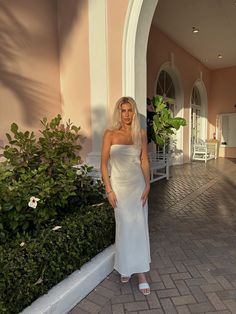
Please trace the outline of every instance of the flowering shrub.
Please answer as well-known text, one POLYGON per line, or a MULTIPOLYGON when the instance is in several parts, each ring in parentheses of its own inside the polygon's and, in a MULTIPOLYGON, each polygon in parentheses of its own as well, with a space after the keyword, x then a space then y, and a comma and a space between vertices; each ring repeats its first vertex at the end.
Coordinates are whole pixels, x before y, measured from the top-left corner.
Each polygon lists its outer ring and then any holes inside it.
POLYGON ((0 165, 0 236, 1 240, 9 236, 26 231, 32 232, 42 224, 57 216, 62 216, 67 212, 82 209, 84 205, 93 203, 102 199, 104 192, 102 182, 95 182, 89 174, 92 168, 87 166, 82 167, 79 175, 74 167, 80 160, 79 153, 81 146, 79 142, 81 137, 79 133, 80 128, 68 122, 64 126, 61 122, 61 116, 59 115, 49 122, 45 118, 41 121, 42 125, 41 135, 37 139, 34 133, 27 131, 22 133, 14 122, 11 126, 12 135, 7 134, 9 144, 4 147, 4 156, 7 160, 0 165))

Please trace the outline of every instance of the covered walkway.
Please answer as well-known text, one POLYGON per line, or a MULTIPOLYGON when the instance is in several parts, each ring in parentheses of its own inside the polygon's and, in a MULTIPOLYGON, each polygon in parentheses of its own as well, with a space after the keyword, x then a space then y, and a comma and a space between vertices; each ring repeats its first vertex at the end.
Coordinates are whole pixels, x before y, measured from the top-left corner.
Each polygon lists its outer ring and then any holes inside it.
POLYGON ((79 314, 96 313, 107 314, 140 313, 144 314, 179 313, 183 314, 192 313, 219 313, 223 314, 236 313, 236 159, 218 158, 220 159, 210 161, 206 164, 199 162, 172 167, 171 172, 171 177, 169 181, 163 180, 152 184, 149 202, 149 218, 152 264, 148 278, 151 286, 152 293, 145 298, 137 289, 137 278, 132 278, 129 284, 120 284, 118 275, 115 271, 107 278, 92 292, 73 309, 69 314, 79 314))

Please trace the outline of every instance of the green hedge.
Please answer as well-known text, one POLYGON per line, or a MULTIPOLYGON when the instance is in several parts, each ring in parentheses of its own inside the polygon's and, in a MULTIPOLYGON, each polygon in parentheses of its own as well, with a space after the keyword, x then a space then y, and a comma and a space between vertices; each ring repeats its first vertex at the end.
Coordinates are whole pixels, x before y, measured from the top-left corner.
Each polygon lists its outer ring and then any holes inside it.
POLYGON ((75 213, 70 214, 59 221, 50 222, 44 229, 42 229, 32 236, 26 235, 18 235, 17 239, 1 246, 0 251, 0 313, 4 313, 11 314, 18 313, 47 291, 74 271, 78 269, 85 263, 108 246, 114 242, 114 216, 112 208, 106 202, 99 205, 88 206, 83 208, 83 212, 75 213), (56 226, 61 226, 56 230, 52 230, 56 226))

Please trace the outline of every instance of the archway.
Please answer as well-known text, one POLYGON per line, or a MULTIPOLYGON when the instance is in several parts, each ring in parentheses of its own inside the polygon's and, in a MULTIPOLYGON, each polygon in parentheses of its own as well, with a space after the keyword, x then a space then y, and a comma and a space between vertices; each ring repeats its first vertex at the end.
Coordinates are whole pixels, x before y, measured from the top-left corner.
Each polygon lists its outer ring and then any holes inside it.
POLYGON ((190 112, 191 115, 190 120, 191 121, 190 126, 190 156, 191 156, 194 143, 198 143, 204 141, 207 139, 207 126, 208 104, 208 99, 206 89, 204 83, 201 79, 197 79, 194 84, 191 95, 190 104, 191 111, 190 112))
POLYGON ((142 125, 145 125, 146 110, 146 57, 148 38, 152 20, 158 0, 151 0, 147 1, 141 0, 129 0, 124 29, 123 41, 122 72, 122 89, 123 95, 132 96, 137 102, 139 111, 142 117, 141 121, 142 125))
MULTIPOLYGON (((178 116, 184 118, 184 113, 183 109, 184 101, 183 89, 179 72, 176 66, 171 62, 167 62, 161 66, 157 75, 155 82, 155 89, 152 94, 158 94, 165 97, 169 104, 174 117, 178 116)), ((173 137, 172 147, 171 162, 173 164, 183 164, 183 128, 180 128, 173 137)))

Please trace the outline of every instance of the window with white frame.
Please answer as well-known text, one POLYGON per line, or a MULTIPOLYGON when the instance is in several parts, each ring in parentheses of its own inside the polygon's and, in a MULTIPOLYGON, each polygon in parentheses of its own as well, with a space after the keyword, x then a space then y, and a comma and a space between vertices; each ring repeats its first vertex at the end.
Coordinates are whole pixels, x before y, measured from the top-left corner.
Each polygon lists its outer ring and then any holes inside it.
POLYGON ((218 128, 217 126, 218 133, 217 137, 220 142, 221 145, 229 147, 236 147, 236 113, 224 113, 226 114, 222 114, 218 115, 218 128))
POLYGON ((175 97, 176 97, 175 93, 175 89, 172 78, 171 77, 166 70, 162 70, 159 75, 158 77, 156 89, 156 94, 163 97, 170 110, 172 111, 173 116, 175 116, 175 97))
POLYGON ((200 135, 201 129, 201 98, 200 93, 197 87, 195 86, 194 86, 192 91, 191 100, 191 143, 192 145, 201 141, 200 135))

